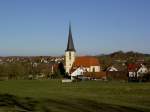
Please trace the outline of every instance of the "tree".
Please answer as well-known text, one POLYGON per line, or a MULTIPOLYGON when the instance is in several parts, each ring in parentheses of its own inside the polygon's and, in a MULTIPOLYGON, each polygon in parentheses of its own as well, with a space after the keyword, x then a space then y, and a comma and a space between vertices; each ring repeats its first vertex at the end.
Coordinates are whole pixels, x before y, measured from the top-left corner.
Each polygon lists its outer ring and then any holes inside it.
POLYGON ((58 70, 63 77, 67 76, 66 75, 65 69, 63 63, 61 61, 58 66, 58 70))

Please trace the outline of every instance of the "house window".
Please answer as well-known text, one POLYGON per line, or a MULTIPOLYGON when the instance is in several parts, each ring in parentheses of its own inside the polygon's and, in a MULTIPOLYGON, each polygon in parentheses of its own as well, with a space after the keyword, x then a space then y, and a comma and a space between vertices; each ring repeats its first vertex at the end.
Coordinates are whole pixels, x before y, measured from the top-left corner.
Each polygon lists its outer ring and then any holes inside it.
POLYGON ((71 60, 71 52, 69 52, 69 60, 71 60))

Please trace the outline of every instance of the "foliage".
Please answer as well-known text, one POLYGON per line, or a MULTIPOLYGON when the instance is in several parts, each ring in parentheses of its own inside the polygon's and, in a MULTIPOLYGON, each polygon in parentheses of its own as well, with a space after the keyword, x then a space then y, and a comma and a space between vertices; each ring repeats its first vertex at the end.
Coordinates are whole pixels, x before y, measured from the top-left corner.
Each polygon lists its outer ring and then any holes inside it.
POLYGON ((51 73, 51 71, 49 65, 43 64, 38 64, 38 66, 33 66, 33 65, 29 63, 24 63, 18 62, 16 63, 9 63, 1 64, 0 67, 0 78, 3 79, 7 78, 10 79, 28 79, 28 76, 31 75, 34 77, 38 76, 36 75, 44 74, 44 75, 47 79, 51 73))
POLYGON ((58 72, 64 77, 66 77, 67 73, 66 75, 65 69, 63 63, 59 63, 58 68, 58 72))
POLYGON ((0 71, 1 69, 0 76, 3 77, 8 77, 8 79, 18 79, 19 77, 19 79, 25 75, 26 74, 26 70, 25 67, 21 66, 23 65, 19 63, 10 63, 12 64, 8 64, 0 65, 0 71))
POLYGON ((29 79, 29 76, 31 76, 30 80, 31 79, 36 79, 36 77, 41 75, 41 74, 46 78, 44 79, 53 78, 59 78, 66 77, 65 69, 63 63, 59 63, 58 68, 57 67, 54 71, 54 73, 52 73, 50 64, 40 63, 35 63, 37 64, 32 63, 24 62, 26 63, 22 62, 23 63, 19 62, 14 62, 16 63, 10 63, 0 64, 0 80, 11 79, 29 79))

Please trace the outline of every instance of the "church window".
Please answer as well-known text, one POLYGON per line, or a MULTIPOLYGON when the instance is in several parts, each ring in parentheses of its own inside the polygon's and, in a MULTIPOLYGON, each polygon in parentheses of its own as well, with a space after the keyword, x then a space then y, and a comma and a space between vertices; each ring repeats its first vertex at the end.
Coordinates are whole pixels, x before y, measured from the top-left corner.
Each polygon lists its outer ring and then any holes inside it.
POLYGON ((71 61, 71 52, 69 52, 69 58, 71 61))

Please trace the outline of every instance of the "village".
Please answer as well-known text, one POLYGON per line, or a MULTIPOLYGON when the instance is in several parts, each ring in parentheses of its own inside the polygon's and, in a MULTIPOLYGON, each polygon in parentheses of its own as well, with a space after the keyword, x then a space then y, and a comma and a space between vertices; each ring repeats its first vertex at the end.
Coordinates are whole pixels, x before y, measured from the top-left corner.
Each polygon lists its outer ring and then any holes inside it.
POLYGON ((0 112, 150 112, 150 48, 149 44, 150 40, 150 0, 0 0, 0 112))
POLYGON ((132 82, 145 82, 150 81, 150 60, 149 55, 133 52, 129 52, 125 53, 122 51, 115 52, 109 55, 89 56, 78 56, 75 49, 73 39, 71 28, 71 23, 69 26, 69 32, 68 37, 67 48, 65 51, 65 55, 63 56, 56 56, 58 57, 50 56, 18 56, 0 57, 0 69, 1 73, 0 78, 1 80, 18 79, 48 79, 61 78, 63 83, 64 82, 70 82, 82 80, 100 80, 105 81, 116 80, 132 82))

